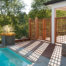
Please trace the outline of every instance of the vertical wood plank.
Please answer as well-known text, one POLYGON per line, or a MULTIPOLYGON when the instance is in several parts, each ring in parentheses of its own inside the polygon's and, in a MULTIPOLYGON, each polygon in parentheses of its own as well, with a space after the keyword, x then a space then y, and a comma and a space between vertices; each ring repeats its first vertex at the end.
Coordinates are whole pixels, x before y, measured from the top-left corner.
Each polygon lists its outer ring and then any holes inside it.
POLYGON ((56 43, 57 31, 57 18, 55 18, 55 41, 56 43))
POLYGON ((47 39, 46 38, 46 21, 47 20, 43 19, 43 40, 47 39))
POLYGON ((45 40, 45 34, 44 25, 45 25, 44 22, 44 18, 43 20, 43 40, 45 40))
POLYGON ((32 21, 30 17, 29 20, 29 37, 31 40, 31 34, 32 36, 31 32, 32 34, 31 29, 31 23, 32 21))
POLYGON ((39 37, 39 21, 37 17, 35 19, 35 31, 36 35, 35 33, 35 39, 38 39, 39 37))
POLYGON ((52 27, 51 24, 52 26, 51 19, 50 17, 50 42, 53 42, 51 41, 52 39, 52 34, 51 36, 52 32, 51 31, 52 27))
POLYGON ((46 39, 46 18, 44 22, 45 24, 45 41, 46 39))

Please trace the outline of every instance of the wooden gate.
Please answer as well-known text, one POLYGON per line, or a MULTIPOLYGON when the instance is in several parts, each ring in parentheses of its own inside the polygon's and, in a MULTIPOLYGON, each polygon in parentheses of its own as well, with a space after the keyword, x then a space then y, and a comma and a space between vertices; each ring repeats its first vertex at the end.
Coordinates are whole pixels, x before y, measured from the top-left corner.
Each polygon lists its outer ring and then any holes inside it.
POLYGON ((48 19, 41 19, 35 18, 35 20, 29 19, 29 35, 30 39, 38 39, 51 41, 51 19, 47 18, 48 19))
POLYGON ((55 25, 55 41, 61 43, 65 43, 66 45, 66 17, 62 17, 60 18, 56 18, 55 25))

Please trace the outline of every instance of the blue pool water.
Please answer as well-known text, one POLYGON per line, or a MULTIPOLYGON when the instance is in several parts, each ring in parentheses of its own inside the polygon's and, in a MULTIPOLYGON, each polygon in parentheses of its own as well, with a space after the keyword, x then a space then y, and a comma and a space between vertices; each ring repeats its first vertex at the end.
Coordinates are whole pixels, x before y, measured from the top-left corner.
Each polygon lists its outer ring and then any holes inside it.
POLYGON ((28 66, 26 65, 31 64, 31 62, 23 57, 19 55, 11 50, 7 48, 0 48, 0 66, 28 66))

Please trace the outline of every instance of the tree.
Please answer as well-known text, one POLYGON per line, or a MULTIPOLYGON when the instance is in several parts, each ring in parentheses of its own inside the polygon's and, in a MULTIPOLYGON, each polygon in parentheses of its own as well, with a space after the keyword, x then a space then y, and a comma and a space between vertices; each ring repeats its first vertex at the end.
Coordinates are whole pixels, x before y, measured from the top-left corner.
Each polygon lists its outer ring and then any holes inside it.
POLYGON ((25 8, 24 7, 22 3, 21 4, 20 0, 1 0, 0 3, 1 3, 0 6, 1 4, 0 9, 1 13, 0 11, 1 16, 3 19, 1 24, 2 26, 8 24, 8 23, 11 24, 15 23, 15 17, 19 15, 20 12, 21 14, 21 9, 25 8))
MULTIPOLYGON (((12 25, 14 27, 16 35, 16 38, 21 38, 23 36, 27 36, 27 31, 28 33, 27 29, 28 31, 28 26, 27 22, 28 16, 27 17, 26 13, 22 12, 22 10, 24 7, 24 3, 22 2, 19 1, 21 0, 1 0, 0 3, 0 29, 5 25, 12 25), (26 20, 25 21, 25 19, 26 19, 26 20)), ((2 32, 1 30, 0 32, 2 32)))
POLYGON ((35 19, 35 17, 37 17, 41 19, 44 18, 50 18, 51 16, 51 11, 47 9, 47 10, 42 9, 40 10, 31 10, 29 13, 29 17, 33 19, 35 19))
POLYGON ((34 20, 35 17, 42 18, 49 18, 51 15, 51 10, 48 9, 43 3, 47 2, 48 1, 50 0, 34 0, 32 4, 32 9, 29 13, 29 17, 33 18, 34 20))
POLYGON ((34 9, 38 9, 39 10, 47 8, 44 4, 46 2, 51 0, 34 0, 32 4, 32 8, 34 9))
POLYGON ((20 11, 21 13, 21 9, 25 7, 24 6, 20 1, 21 0, 1 0, 0 3, 1 7, 0 5, 1 14, 5 14, 8 15, 12 14, 17 15, 20 11))
POLYGON ((66 17, 66 11, 61 10, 57 10, 56 13, 57 16, 55 17, 66 17))

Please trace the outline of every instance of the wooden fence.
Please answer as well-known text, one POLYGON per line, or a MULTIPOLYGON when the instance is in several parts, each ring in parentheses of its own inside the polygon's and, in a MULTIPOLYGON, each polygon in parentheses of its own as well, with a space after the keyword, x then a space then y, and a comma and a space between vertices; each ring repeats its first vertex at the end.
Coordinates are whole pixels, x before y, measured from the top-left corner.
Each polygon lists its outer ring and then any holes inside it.
MULTIPOLYGON (((51 41, 51 19, 50 18, 38 19, 36 16, 35 20, 32 20, 30 17, 29 22, 29 35, 30 39, 39 39, 51 41)), ((55 18, 55 42, 63 43, 66 42, 66 17, 62 17, 58 18, 55 18)))
POLYGON ((66 43, 66 17, 58 17, 60 18, 56 18, 55 25, 55 42, 64 43, 66 43))
POLYGON ((51 19, 48 18, 44 19, 38 19, 36 16, 35 20, 32 20, 30 17, 29 22, 29 35, 30 39, 39 39, 51 41, 51 19))

